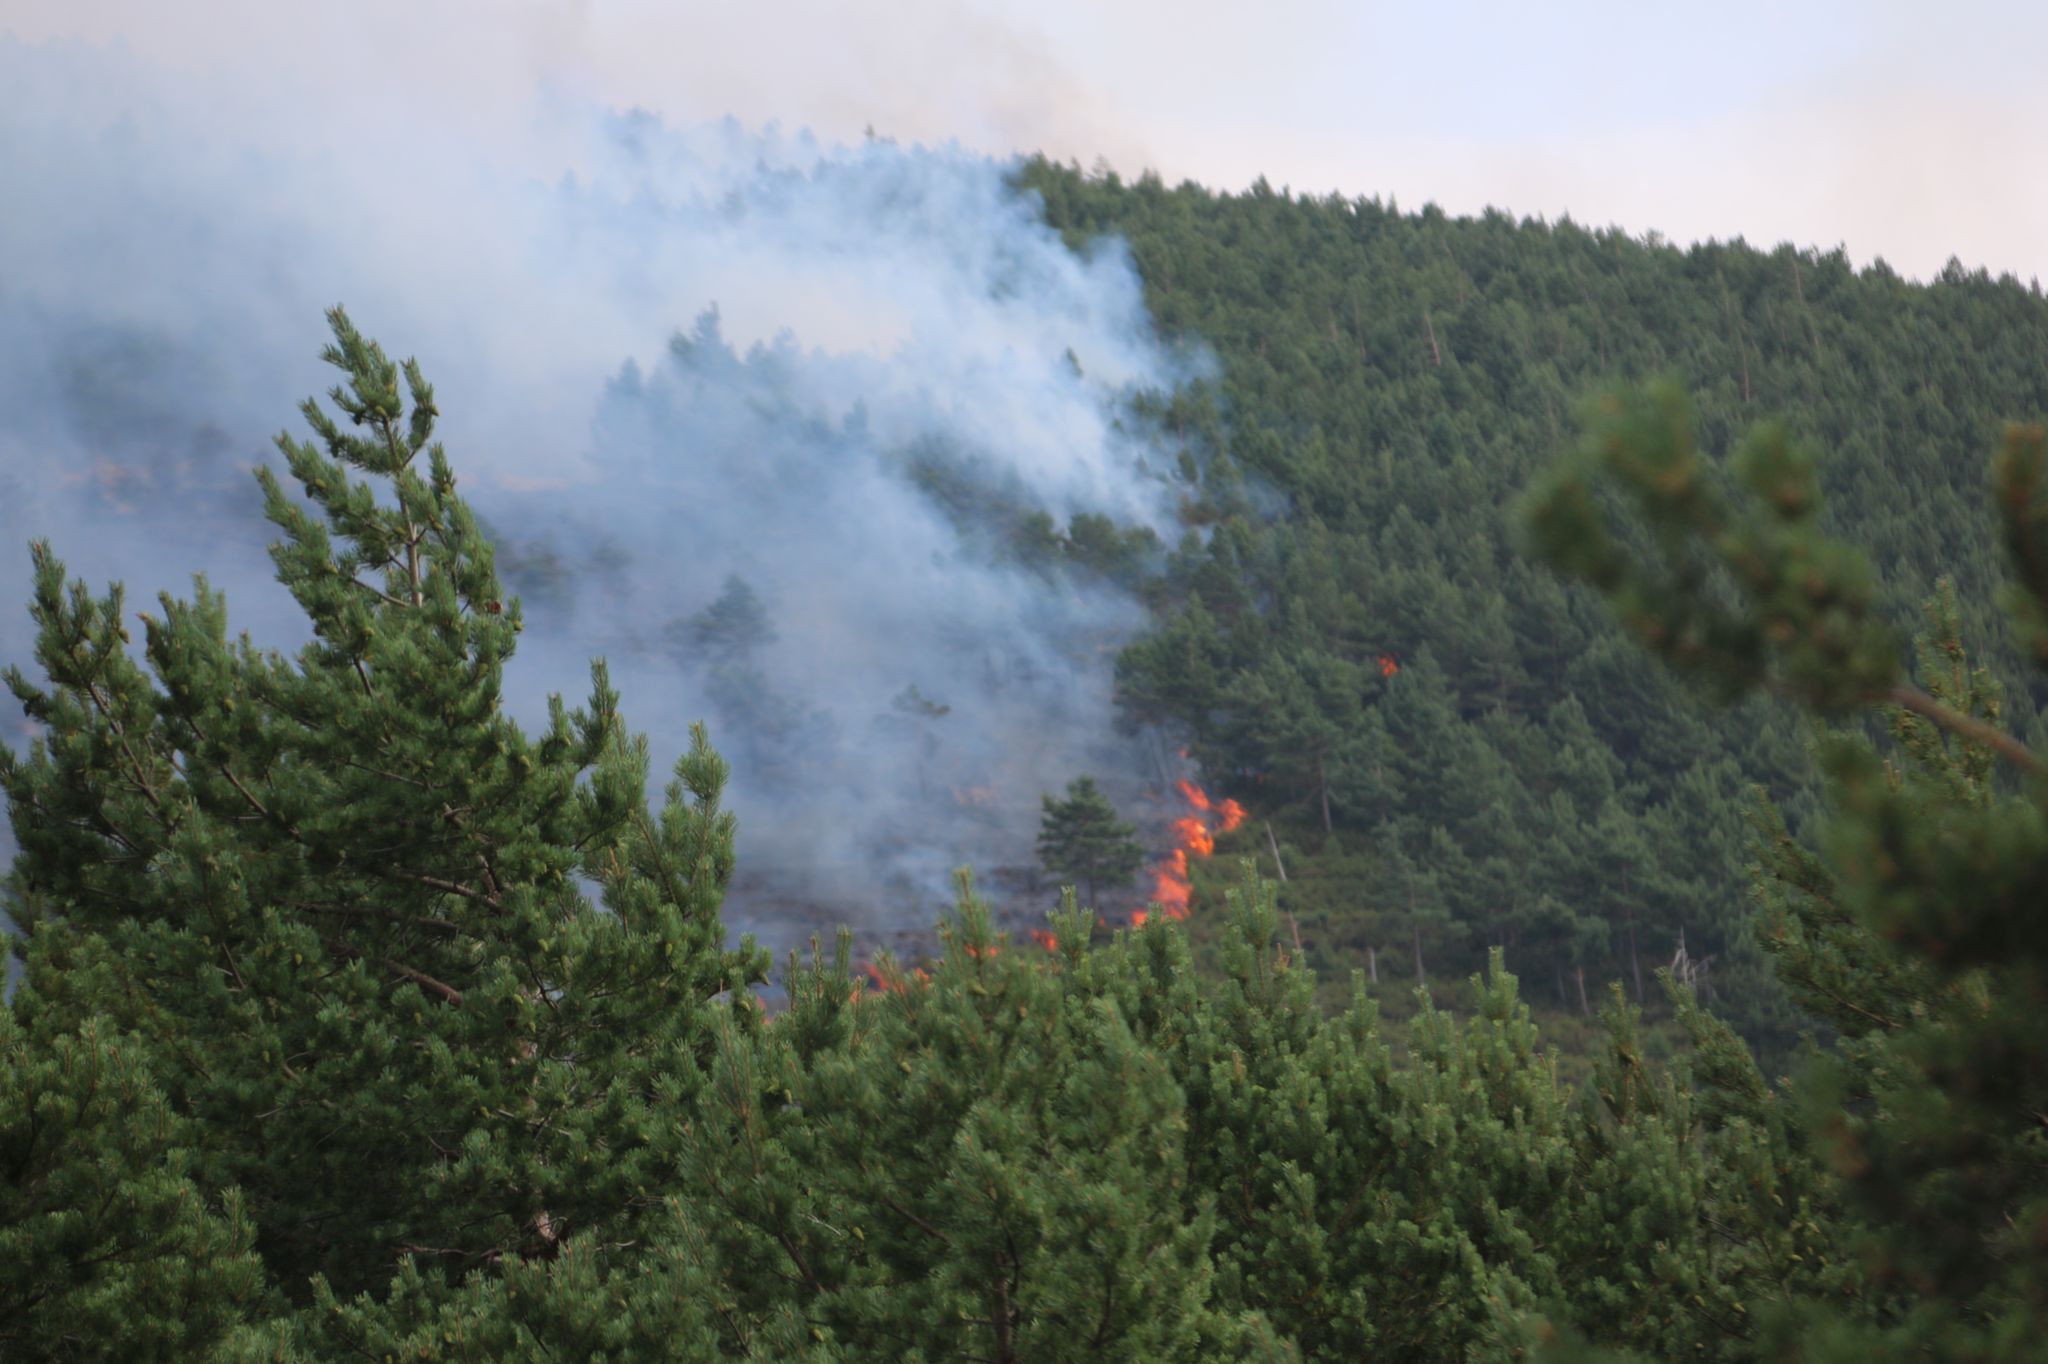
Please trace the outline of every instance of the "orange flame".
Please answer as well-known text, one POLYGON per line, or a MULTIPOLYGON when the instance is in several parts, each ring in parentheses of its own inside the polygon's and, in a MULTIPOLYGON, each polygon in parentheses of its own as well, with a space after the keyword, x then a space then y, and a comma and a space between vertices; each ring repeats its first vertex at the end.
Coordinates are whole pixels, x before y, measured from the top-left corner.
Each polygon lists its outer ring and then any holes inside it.
POLYGON ((1385 678, 1390 678, 1399 672, 1400 666, 1394 655, 1382 653, 1377 660, 1381 675, 1385 678))
MULTIPOLYGON (((1167 918, 1178 920, 1188 918, 1192 890, 1189 873, 1189 857, 1208 857, 1214 853, 1216 835, 1238 829, 1247 815, 1241 804, 1231 798, 1217 802, 1191 781, 1183 780, 1176 783, 1179 794, 1196 813, 1174 820, 1170 826, 1176 846, 1153 870, 1152 901, 1167 918)), ((1132 916, 1133 927, 1142 927, 1154 913, 1150 908, 1137 911, 1132 916)))
MULTIPOLYGON (((1231 798, 1216 802, 1192 782, 1183 779, 1176 784, 1184 799, 1199 812, 1219 815, 1220 826, 1215 832, 1226 833, 1233 831, 1242 824, 1247 814, 1240 803, 1231 798)), ((1195 821, 1183 820, 1176 823, 1176 830, 1195 821)), ((1208 855, 1213 848, 1197 848, 1203 855, 1208 855)))

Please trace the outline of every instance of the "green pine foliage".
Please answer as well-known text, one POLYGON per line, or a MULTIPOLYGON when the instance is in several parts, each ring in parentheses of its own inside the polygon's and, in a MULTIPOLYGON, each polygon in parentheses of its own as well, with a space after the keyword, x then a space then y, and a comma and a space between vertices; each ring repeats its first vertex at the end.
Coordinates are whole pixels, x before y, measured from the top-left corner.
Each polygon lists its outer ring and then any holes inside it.
POLYGON ((1070 781, 1064 801, 1044 795, 1042 823, 1036 846, 1041 863, 1048 874, 1083 890, 1091 907, 1096 904, 1099 890, 1127 886, 1146 858, 1135 838, 1135 827, 1120 820, 1114 807, 1089 775, 1070 781))
POLYGON ((1186 1208, 1186 1103, 1164 1058, 1141 1043, 1122 1014, 1088 988, 1087 916, 1070 904, 1054 930, 1077 945, 1059 958, 998 939, 964 879, 960 904, 928 981, 894 974, 880 995, 848 996, 849 1046, 813 1063, 798 1096, 806 1112, 805 1165, 828 1176, 820 1202, 832 1216, 806 1238, 815 1243, 836 1230, 832 1272, 808 1312, 847 1359, 982 1358, 1001 1361, 1216 1358, 1234 1334, 1209 1308, 1208 1218, 1186 1208))
MULTIPOLYGON (((965 875, 936 960, 854 971, 850 939, 789 963, 773 1013, 757 997, 765 953, 727 947, 719 900, 734 868, 725 765, 699 726, 658 809, 600 663, 589 702, 530 737, 501 713, 499 685, 521 624, 433 433, 433 390, 333 314, 334 413, 306 405, 316 442, 279 441, 300 499, 264 474, 280 578, 308 613, 314 641, 289 659, 229 638, 221 597, 163 598, 135 647, 118 589, 97 598, 36 547, 39 680, 7 678, 40 736, 0 765, 19 854, 6 887, 26 976, 0 1017, 0 1349, 23 1358, 981 1360, 2029 1359, 2048 1328, 2048 1058, 2037 1025, 2048 982, 2048 795, 2039 754, 2004 731, 1999 670, 1970 660, 1971 596, 1936 592, 1914 673, 1870 562, 1829 533, 1818 476, 1797 440, 1765 427, 1724 470, 1668 389, 1612 398, 1527 504, 1540 548, 1617 609, 1618 630, 1589 624, 1572 661, 1613 686, 1528 709, 1510 615, 1479 606, 1478 644, 1401 648, 1332 632, 1313 592, 1343 553, 1332 540, 1302 599, 1268 613, 1255 587, 1282 532, 1229 518, 1176 569, 1198 584, 1145 645, 1186 668, 1126 665, 1133 693, 1213 709, 1209 743, 1261 754, 1298 879, 1334 894, 1353 858, 1370 888, 1339 923, 1413 958, 1415 988, 1354 973, 1348 999, 1328 1008, 1277 885, 1248 860, 1206 932, 1216 966, 1200 970, 1187 927, 1163 917, 1105 936, 1071 891, 1031 943, 1001 933, 965 875), (1744 788, 1754 750, 1721 749, 1675 768, 1619 755, 1610 703, 1652 722, 1644 753, 1729 735, 1727 719, 1689 717, 1621 631, 1728 702, 1762 692, 1826 717, 1822 839, 1744 788), (1752 858, 1758 944, 1814 1037, 1793 1081, 1759 1067, 1692 957, 1659 941, 1741 855, 1752 858), (1589 1078, 1575 1087, 1509 965, 1571 998, 1588 968, 1611 975, 1589 1078), (1478 943, 1490 949, 1461 1015, 1429 991, 1478 943), (1271 621, 1308 644, 1238 670, 1219 645, 1272 648, 1271 621), (1679 1054, 1642 1025, 1645 1006, 1670 1011, 1679 1054), (1413 1015, 1404 1030, 1380 1022, 1389 985, 1413 1015)), ((2014 430, 1995 469, 2017 581, 2012 639, 2048 663, 2048 441, 2014 430)), ((692 643, 739 663, 764 638, 765 610, 738 584, 692 643)), ((1046 808, 1114 850, 1130 835, 1085 778, 1046 808)), ((1435 349, 1476 343, 1448 308, 1428 316, 1435 349)), ((938 723, 948 708, 908 688, 904 723, 938 723)))
POLYGON ((646 746, 628 736, 600 666, 587 709, 555 707, 546 733, 530 738, 499 711, 499 685, 521 625, 433 434, 434 397, 414 365, 395 366, 337 311, 328 358, 346 377, 330 396, 340 418, 305 404, 318 443, 278 441, 309 508, 261 472, 280 579, 307 612, 315 639, 291 660, 228 637, 225 602, 204 584, 146 616, 141 660, 132 653, 120 589, 94 598, 38 546, 35 611, 45 686, 11 673, 8 684, 44 733, 26 756, 0 755, 19 853, 8 908, 26 935, 26 979, 14 1008, 33 1029, 103 1026, 136 1037, 171 1109, 200 1133, 195 1174, 207 1190, 237 1189, 274 1285, 290 1299, 380 1292, 408 1256, 436 1283, 520 1256, 545 1257, 580 1233, 630 1243, 656 1214, 670 1103, 709 1053, 705 1003, 754 979, 763 963, 724 951, 717 902, 731 867, 731 820, 716 809, 724 768, 699 735, 659 818, 645 810, 646 746), (579 875, 602 887, 602 907, 587 899, 579 875))
POLYGON ((1796 1046, 1798 1022, 1749 931, 1743 802, 1723 793, 1763 785, 1800 838, 1810 837, 1822 786, 1796 709, 1760 696, 1723 713, 1701 709, 1617 630, 1592 597, 1541 571, 1520 552, 1515 503, 1521 489, 1576 442, 1575 404, 1586 392, 1667 375, 1691 397, 1712 448, 1769 415, 1830 453, 1815 472, 1831 529, 1869 548, 1877 616, 1903 630, 1942 576, 1956 581, 1964 628, 2003 687, 2015 731, 2025 735, 2048 698, 2022 639, 1995 607, 2002 556, 1982 530, 1981 454, 2010 415, 2048 412, 2048 305, 2032 287, 1951 266, 1925 287, 1834 252, 1710 242, 1686 249, 1580 224, 1286 193, 1262 182, 1230 195, 1032 161, 1017 176, 1077 249, 1109 233, 1127 242, 1161 331, 1217 359, 1213 377, 1148 403, 1146 413, 1198 454, 1183 489, 1188 518, 1208 535, 1184 541, 1146 589, 1158 623, 1122 657, 1118 681, 1127 714, 1183 731, 1211 786, 1271 818, 1291 854, 1282 899, 1322 964, 1337 970, 1414 953, 1436 974, 1463 977, 1500 946, 1542 1005, 1578 1012, 1582 968, 1595 1005, 1610 979, 1661 1014, 1649 971, 1678 950, 1713 961, 1712 1000, 1781 1065, 1796 1046), (1659 865, 1649 896, 1620 891, 1606 834, 1632 827, 1659 865), (1414 914, 1385 907, 1395 849, 1433 873, 1414 914))
POLYGON ((253 1231, 234 1192, 214 1201, 192 1178, 193 1149, 205 1135, 179 1120, 150 1078, 143 1047, 94 1019, 75 1032, 36 1036, 10 1012, 0 1011, 0 1317, 0 1353, 9 1358, 65 1360, 176 1360, 202 1357, 266 1302, 263 1266, 251 1250, 253 1231))
MULTIPOLYGON (((1800 849, 1771 810, 1758 816, 1764 938, 1796 997, 1840 1032, 1837 1045, 1812 1060, 1798 1094, 1803 1124, 1835 1183, 1847 1244, 1861 1265, 1843 1294, 1794 1294, 1773 1317, 1773 1339, 1825 1359, 2021 1359, 2037 1353, 2048 1315, 2048 1050, 2041 1042, 2040 1002, 2048 992, 2048 942, 2039 911, 2048 896, 2048 762, 1999 727, 1999 687, 1965 654, 1957 592, 1945 586, 1929 602, 1917 686, 1896 633, 1877 613, 1874 570, 1863 553, 1825 533, 1812 458, 1775 428, 1753 433, 1725 468, 1699 451, 1683 399, 1662 389, 1602 403, 1585 449, 1556 470, 1531 500, 1531 527, 1548 556, 1607 595, 1624 625, 1653 650, 1725 696, 1761 688, 1796 697, 1823 715, 1880 706, 1890 718, 1893 748, 1882 751, 1861 734, 1833 734, 1820 747, 1834 806, 1820 854, 1800 849)), ((2048 610, 2048 578, 2037 570, 2038 539, 2048 518, 2042 431, 2015 426, 2005 433, 1992 481, 2019 581, 2005 595, 2023 640, 2048 610)))

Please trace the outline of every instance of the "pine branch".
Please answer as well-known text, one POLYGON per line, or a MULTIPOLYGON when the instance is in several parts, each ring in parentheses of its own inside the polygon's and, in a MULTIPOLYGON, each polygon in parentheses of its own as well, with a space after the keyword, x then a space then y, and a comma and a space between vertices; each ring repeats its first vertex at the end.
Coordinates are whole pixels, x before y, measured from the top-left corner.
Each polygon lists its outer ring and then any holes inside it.
POLYGON ((2024 745, 1997 727, 1943 705, 1926 693, 1904 684, 1897 684, 1890 689, 1885 698, 1889 702, 1924 718, 1968 741, 1983 745, 2031 775, 2038 775, 2044 771, 2043 761, 2024 745))
POLYGON ((296 842, 304 841, 298 829, 272 813, 244 784, 224 761, 219 766, 219 771, 242 796, 249 806, 262 818, 275 825, 296 842))
POLYGON ((385 872, 388 877, 421 885, 482 903, 495 910, 502 910, 503 904, 497 897, 442 878, 399 870, 385 872))
POLYGON ((385 592, 373 584, 364 581, 351 575, 346 580, 368 591, 382 601, 394 607, 403 608, 408 605, 404 601, 385 592))
POLYGON ((125 727, 113 712, 111 700, 101 694, 98 684, 89 679, 85 683, 86 692, 118 741, 135 777, 139 789, 168 829, 168 818, 161 800, 145 774, 138 757, 130 743, 125 727))
MULTIPOLYGON (((453 1005, 460 1006, 466 999, 462 991, 438 979, 404 963, 388 957, 374 959, 393 974, 413 983, 453 1005)), ((324 941, 329 948, 352 960, 368 960, 368 955, 342 939, 329 938, 324 941)))

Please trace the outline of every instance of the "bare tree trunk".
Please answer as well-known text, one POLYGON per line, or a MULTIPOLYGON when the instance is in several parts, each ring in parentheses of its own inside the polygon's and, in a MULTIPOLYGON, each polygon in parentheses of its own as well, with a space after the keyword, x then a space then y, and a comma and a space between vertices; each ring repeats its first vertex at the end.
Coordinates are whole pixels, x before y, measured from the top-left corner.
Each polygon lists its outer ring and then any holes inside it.
POLYGON ((1628 865, 1624 864, 1622 871, 1622 887, 1626 911, 1626 924, 1636 1001, 1640 1006, 1643 1002, 1644 996, 1635 926, 1636 910, 1633 901, 1628 865))
POLYGON ((1590 1016, 1590 1007, 1587 996, 1584 977, 1584 968, 1582 964, 1575 967, 1577 989, 1582 1015, 1590 1016))
POLYGON ((1441 366, 1441 354, 1428 309, 1424 308, 1422 318, 1429 347, 1433 366, 1441 366))
POLYGON ((997 1281, 997 1300, 993 1317, 996 1351, 995 1359, 1000 1364, 1015 1364, 1018 1357, 1014 1349, 1013 1334, 1013 1316, 1010 1304, 1009 1281, 1006 1276, 997 1281))
POLYGON ((1270 821, 1264 821, 1271 849, 1275 862, 1277 877, 1280 882, 1284 884, 1287 880, 1279 849, 1270 821))
POLYGON ((1334 832, 1329 799, 1328 786, 1324 768, 1324 754, 1317 752, 1317 772, 1323 819, 1325 823, 1326 833, 1334 832))
POLYGON ((1731 335, 1738 352, 1742 385, 1743 402, 1748 403, 1753 399, 1747 357, 1746 336, 1731 294, 1726 285, 1725 277, 1718 277, 1724 303, 1724 311, 1727 318, 1731 335))
POLYGON ((1379 981, 1377 970, 1377 951, 1375 946, 1368 945, 1368 962, 1369 978, 1373 984, 1377 985, 1379 981))
POLYGON ((1643 1002, 1644 996, 1642 976, 1637 944, 1634 910, 1631 906, 1627 922, 1627 929, 1632 971, 1634 981, 1636 1000, 1639 1005, 1643 1002))

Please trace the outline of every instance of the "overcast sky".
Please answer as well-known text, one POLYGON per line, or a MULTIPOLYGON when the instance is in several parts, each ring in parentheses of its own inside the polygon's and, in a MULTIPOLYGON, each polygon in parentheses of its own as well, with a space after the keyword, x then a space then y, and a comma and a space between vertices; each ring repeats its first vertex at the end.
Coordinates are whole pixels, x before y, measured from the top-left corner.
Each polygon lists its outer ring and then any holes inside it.
POLYGON ((1277 187, 1437 202, 1455 213, 1497 207, 1689 240, 1707 235, 1835 246, 1924 278, 1952 254, 1995 271, 2048 275, 2048 86, 2037 78, 2048 35, 2048 6, 1973 0, 1913 4, 1886 0, 1728 0, 1696 6, 1603 0, 1448 2, 1135 0, 368 0, 319 8, 280 0, 5 0, 0 25, 22 39, 115 40, 224 103, 257 111, 286 96, 319 121, 379 135, 425 119, 450 125, 521 120, 553 93, 651 109, 677 121, 726 116, 854 139, 868 126, 904 140, 957 141, 986 152, 1033 151, 1236 189, 1262 173, 1277 187))

